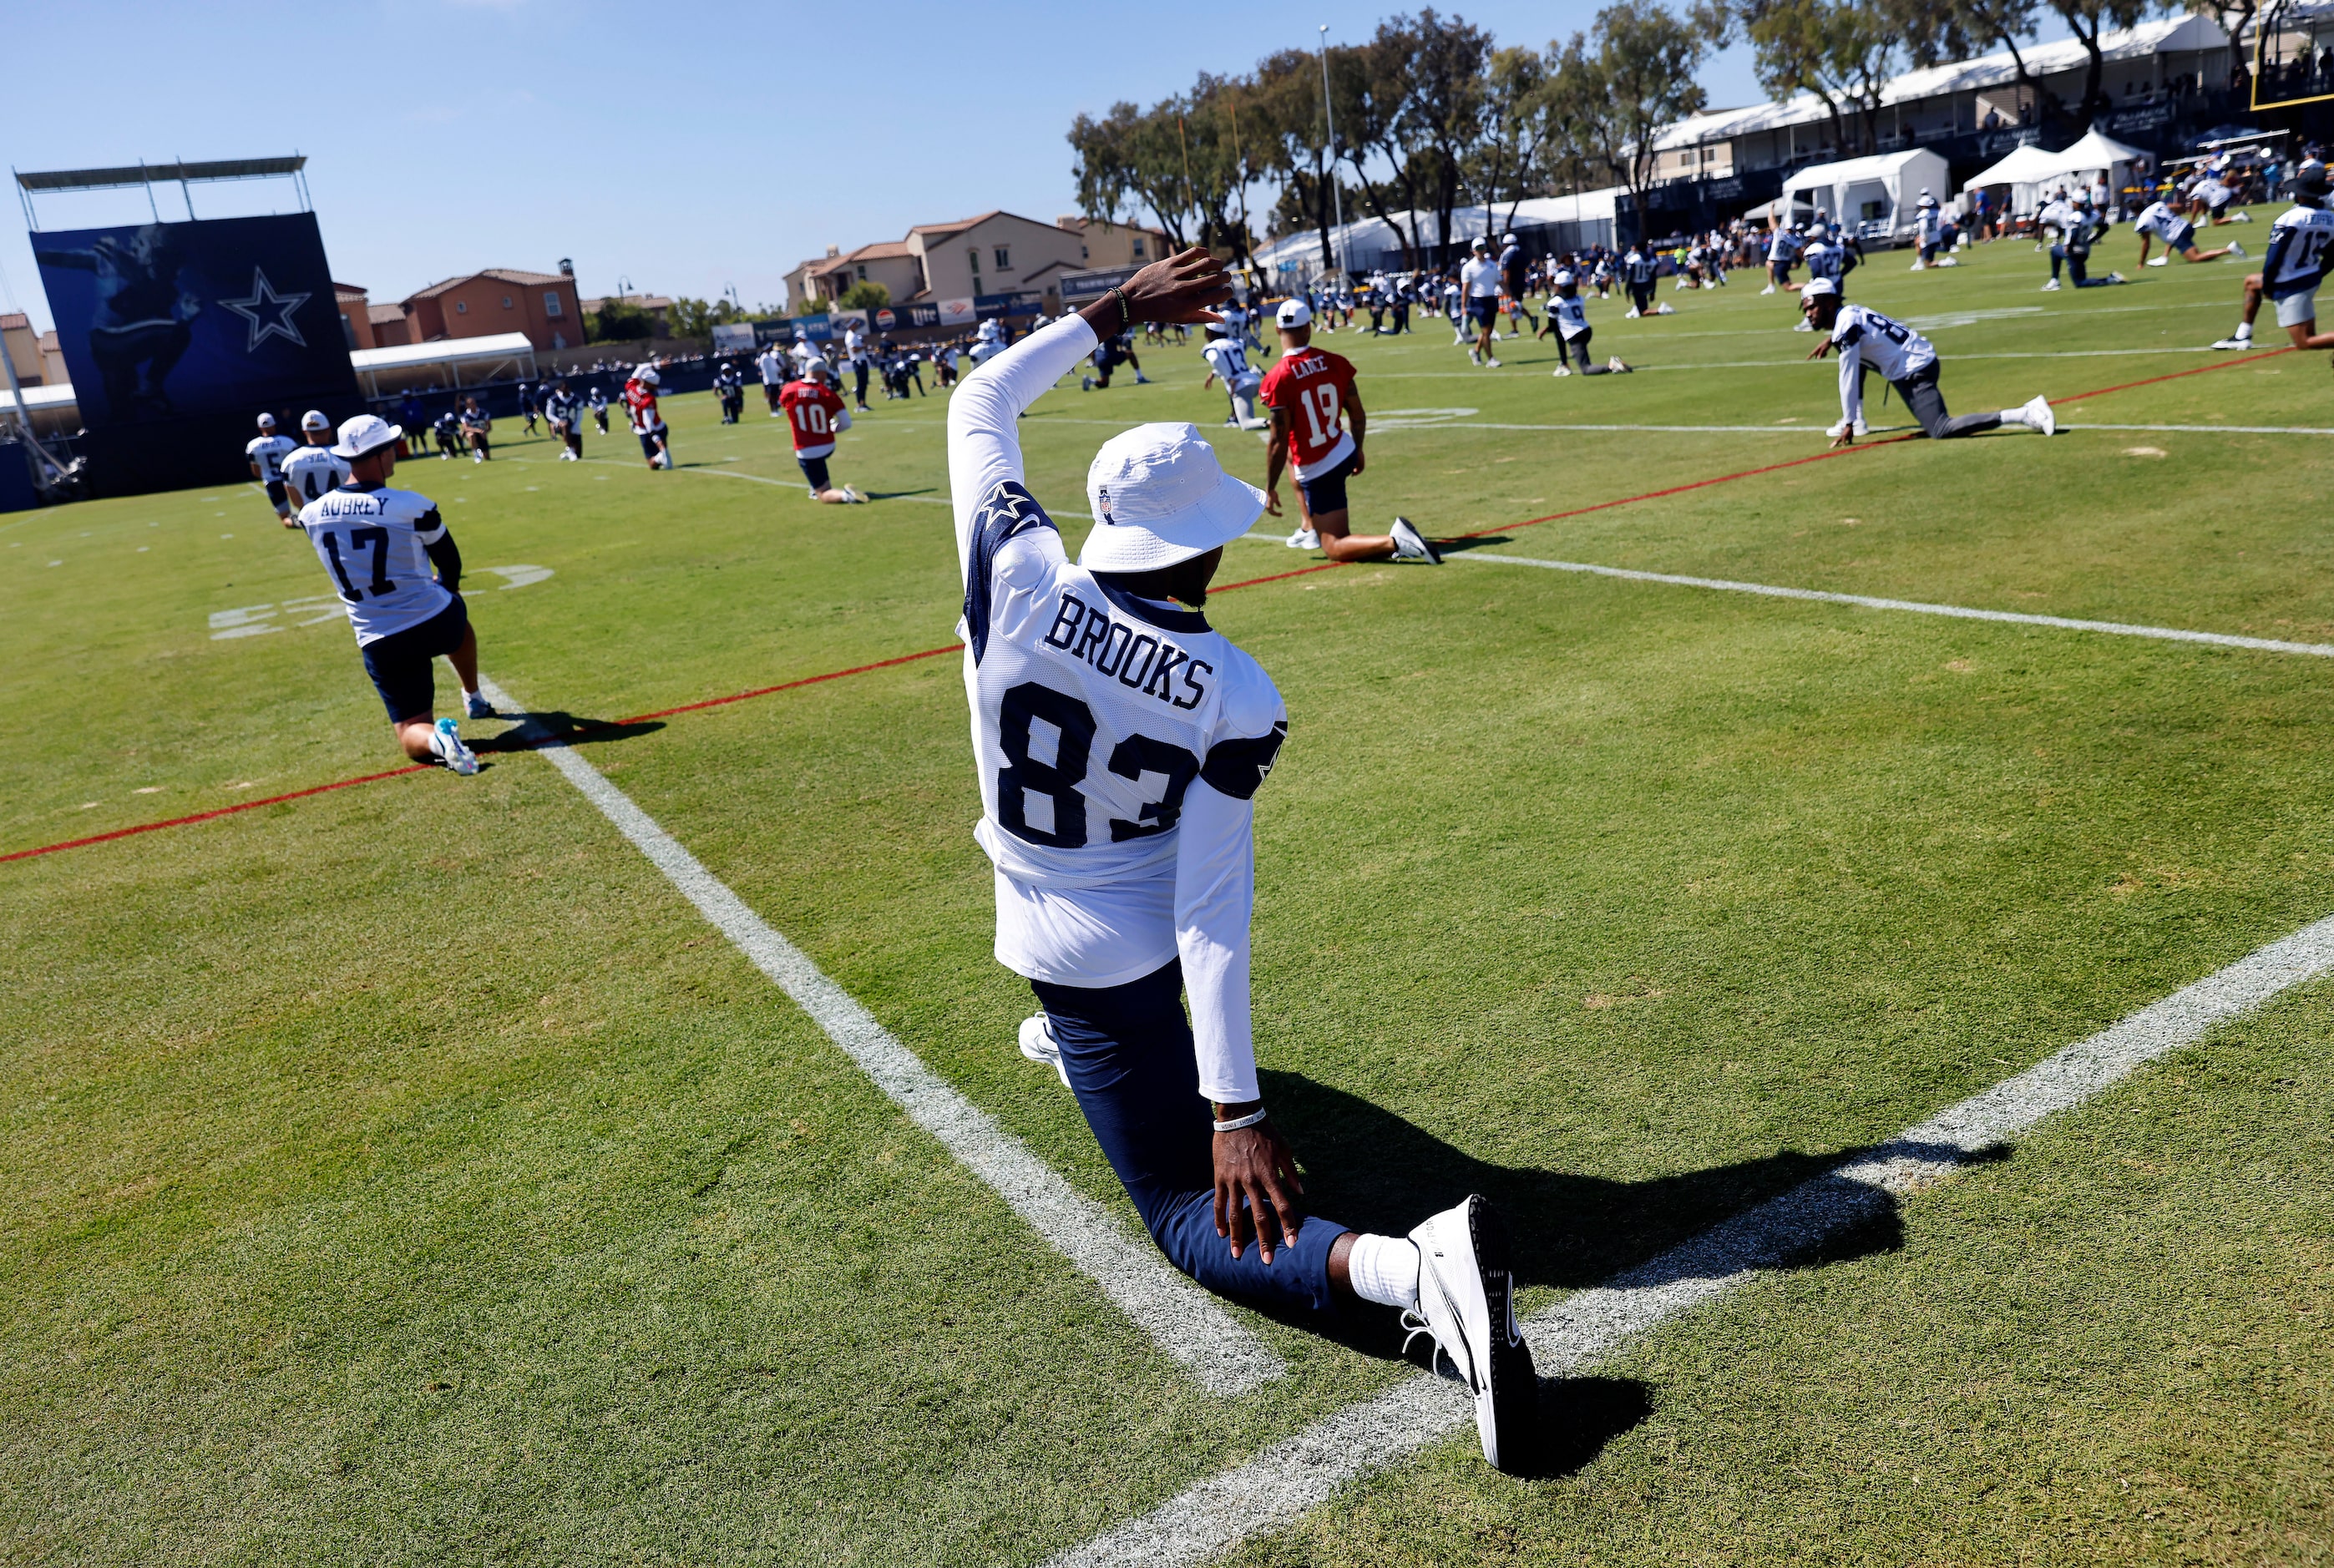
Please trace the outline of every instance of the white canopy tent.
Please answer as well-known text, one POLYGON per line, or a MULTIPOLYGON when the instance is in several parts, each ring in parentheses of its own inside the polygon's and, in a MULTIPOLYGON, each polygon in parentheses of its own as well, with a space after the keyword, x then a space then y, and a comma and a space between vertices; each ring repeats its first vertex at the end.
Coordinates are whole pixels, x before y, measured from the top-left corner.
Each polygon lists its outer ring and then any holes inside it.
POLYGON ((1795 206, 1811 203, 1859 232, 1868 224, 1885 224, 1889 234, 1909 228, 1919 193, 1925 188, 1933 194, 1951 190, 1949 165, 1941 155, 1924 149, 1906 149, 1807 167, 1791 174, 1785 182, 1782 200, 1795 206))
POLYGON ((535 351, 533 342, 521 332, 481 337, 447 340, 352 351, 350 363, 366 386, 370 397, 381 397, 380 378, 390 374, 398 384, 410 383, 414 374, 443 369, 452 388, 460 389, 463 366, 487 367, 472 375, 471 384, 497 380, 510 373, 536 374, 535 351))
POLYGON ((2120 189, 2129 179, 2133 164, 2149 157, 2141 149, 2117 141, 2095 129, 2060 152, 2045 152, 2031 144, 2021 147, 1964 184, 1963 190, 2006 185, 2011 187, 2011 210, 2027 214, 2040 207, 2046 188, 2055 182, 2079 180, 2087 186, 2094 175, 2105 177, 2111 189, 2120 189))

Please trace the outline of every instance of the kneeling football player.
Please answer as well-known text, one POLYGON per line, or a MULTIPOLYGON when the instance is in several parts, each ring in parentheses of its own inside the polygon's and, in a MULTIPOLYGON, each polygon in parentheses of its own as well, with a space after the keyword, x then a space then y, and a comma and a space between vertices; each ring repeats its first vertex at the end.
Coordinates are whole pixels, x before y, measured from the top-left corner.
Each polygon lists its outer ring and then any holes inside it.
POLYGON ((434 503, 416 493, 389 487, 402 429, 368 413, 343 422, 332 454, 349 465, 348 481, 303 507, 298 518, 343 604, 363 658, 405 754, 415 761, 437 763, 459 774, 476 774, 478 761, 460 738, 456 719, 434 717, 434 659, 448 657, 461 682, 468 717, 492 717, 496 711, 479 688, 476 640, 459 591, 461 556, 434 503))
POLYGON ((1801 288, 1802 309, 1813 330, 1827 335, 1807 357, 1818 360, 1837 348, 1841 355, 1838 383, 1843 419, 1828 431, 1834 447, 1850 446, 1866 430, 1862 407, 1862 378, 1866 366, 1878 370, 1895 389, 1930 439, 1947 439, 2013 425, 2048 436, 2055 433, 2055 414, 2040 396, 2015 409, 1950 416, 1937 386, 1941 364, 1933 344, 1922 334, 1864 305, 1844 304, 1834 284, 1818 276, 1801 288))
POLYGON ((780 393, 780 407, 788 418, 798 466, 805 476, 812 499, 827 504, 861 504, 867 498, 851 486, 833 485, 826 461, 834 451, 838 434, 851 426, 851 417, 837 390, 828 385, 829 368, 825 359, 815 357, 807 361, 801 378, 787 384, 780 393))
POLYGON ((2324 164, 2312 160, 2301 164, 2293 181, 2295 206, 2274 220, 2262 271, 2244 279, 2242 320, 2233 335, 2212 345, 2218 350, 2246 350, 2253 347, 2252 325, 2265 294, 2274 300, 2276 319, 2287 331, 2294 348, 2308 350, 2334 348, 2334 333, 2319 333, 2314 306, 2330 253, 2334 253, 2334 213, 2327 210, 2330 182, 2324 164))
POLYGON ((1261 382, 1259 396, 1270 410, 1265 509, 1274 517, 1282 515, 1278 486, 1284 467, 1294 466, 1305 515, 1304 524, 1286 542, 1291 548, 1323 549, 1333 562, 1357 562, 1399 558, 1441 564, 1440 553, 1406 518, 1394 517, 1388 536, 1350 535, 1346 481, 1363 471, 1366 414, 1356 391, 1351 361, 1311 346, 1311 312, 1301 300, 1291 299, 1279 305, 1276 320, 1283 354, 1261 382))
POLYGON ((997 958, 1030 983, 1044 1010, 1023 1027, 1024 1049, 1056 1065, 1153 1239, 1174 1265, 1208 1289, 1291 1311, 1317 1314, 1355 1299, 1404 1311, 1470 1385, 1486 1458, 1511 1467, 1526 1456, 1537 1416, 1537 1379, 1516 1319, 1506 1233, 1486 1200, 1472 1196, 1402 1236, 1364 1234, 1304 1209, 1295 1155, 1261 1099, 1250 1035, 1249 926, 1254 893, 1253 799, 1273 767, 1288 726, 1281 697, 1260 664, 1211 626, 1201 610, 1226 545, 1249 530, 1265 497, 1224 472, 1196 427, 1142 424, 1106 441, 1089 467, 1086 499, 1095 521, 1073 564, 1053 522, 1025 486, 1018 416, 1103 340, 1148 320, 1207 322, 1230 288, 1220 265, 1197 247, 1150 265, 1120 288, 1005 350, 956 391, 947 416, 950 470, 963 587, 961 639, 983 813, 975 835, 993 863, 997 958))

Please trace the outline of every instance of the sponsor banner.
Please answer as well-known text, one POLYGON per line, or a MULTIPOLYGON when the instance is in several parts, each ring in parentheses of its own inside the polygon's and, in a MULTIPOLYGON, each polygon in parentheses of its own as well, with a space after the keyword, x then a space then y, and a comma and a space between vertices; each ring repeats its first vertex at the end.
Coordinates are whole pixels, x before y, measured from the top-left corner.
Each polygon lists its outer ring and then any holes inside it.
POLYGON ((944 319, 941 302, 924 301, 906 304, 879 307, 869 313, 876 332, 886 333, 899 330, 926 329, 949 324, 944 319))
POLYGON ((1043 291, 1020 291, 1006 293, 979 295, 974 302, 976 315, 980 319, 1011 316, 1029 316, 1042 313, 1044 299, 1043 291))
POLYGON ((938 301, 940 324, 947 326, 971 325, 977 319, 975 300, 971 297, 938 301))
POLYGON ((829 341, 836 336, 836 329, 834 319, 829 314, 821 313, 794 318, 790 322, 795 339, 820 342, 829 341))
POLYGON ((756 327, 752 322, 715 323, 711 330, 712 346, 716 352, 725 353, 751 351, 757 344, 756 327))
POLYGON ((1058 282, 1059 293, 1066 309, 1072 309, 1095 299, 1114 287, 1122 286, 1141 269, 1140 265, 1128 265, 1119 267, 1066 272, 1060 274, 1058 282))

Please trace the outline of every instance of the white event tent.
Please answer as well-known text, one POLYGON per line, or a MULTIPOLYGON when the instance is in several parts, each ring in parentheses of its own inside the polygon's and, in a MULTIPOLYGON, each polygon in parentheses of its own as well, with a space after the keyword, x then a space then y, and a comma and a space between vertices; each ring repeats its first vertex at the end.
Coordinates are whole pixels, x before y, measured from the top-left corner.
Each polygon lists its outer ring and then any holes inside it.
POLYGON ((1867 223, 1886 223, 1891 234, 1910 227, 1919 192, 1950 193, 1950 168, 1943 156, 1924 149, 1910 149, 1806 167, 1792 173, 1785 182, 1782 201, 1789 206, 1814 205, 1853 229, 1867 223))
POLYGON ((2060 152, 2045 152, 2031 144, 2022 146, 1963 184, 1963 190, 2007 185, 2011 188, 2011 209, 2024 214, 2040 207, 2046 186, 2079 178, 2087 185, 2091 175, 2104 175, 2111 189, 2120 189, 2129 179, 2132 164, 2149 157, 2141 149, 2120 142, 2095 129, 2060 152))

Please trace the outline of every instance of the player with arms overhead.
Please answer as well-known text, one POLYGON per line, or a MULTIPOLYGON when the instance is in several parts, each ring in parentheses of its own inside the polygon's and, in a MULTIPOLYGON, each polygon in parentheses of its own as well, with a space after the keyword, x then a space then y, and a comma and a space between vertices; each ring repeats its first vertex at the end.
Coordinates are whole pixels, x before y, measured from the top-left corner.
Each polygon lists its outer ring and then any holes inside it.
POLYGON ((1225 546, 1249 531, 1264 497, 1225 473, 1191 425, 1140 425, 1106 441, 1089 467, 1086 500, 1095 520, 1075 563, 1024 479, 1018 416, 1100 341, 1150 319, 1206 322, 1230 288, 1220 265, 1196 247, 1159 263, 1001 354, 954 394, 947 417, 950 475, 963 584, 963 670, 983 812, 975 835, 993 863, 997 959, 1030 981, 1044 1011, 1024 1025, 1024 1051, 1056 1063, 1155 1242, 1175 1265, 1207 1288, 1307 1315, 1363 1299, 1409 1312, 1473 1391, 1483 1452, 1493 1463, 1514 1467, 1528 1453, 1538 1410, 1530 1353, 1516 1325, 1505 1232, 1487 1202, 1473 1196, 1402 1236, 1365 1235, 1304 1209, 1295 1155, 1262 1101, 1253 1053, 1249 983, 1254 804, 1287 734, 1286 708, 1269 676, 1201 612, 1225 546))
POLYGON ((1294 467, 1305 515, 1304 524, 1286 542, 1294 549, 1324 549, 1333 562, 1355 562, 1403 557, 1440 564, 1440 555, 1406 518, 1394 517, 1388 536, 1349 535, 1346 481, 1363 471, 1366 419, 1350 361, 1311 346, 1311 313, 1302 300, 1288 300, 1279 305, 1276 322, 1284 354, 1262 380, 1260 395, 1270 411, 1266 508, 1272 516, 1281 516, 1278 486, 1285 467, 1294 467))
POLYGON ((2239 244, 2206 250, 2199 248, 2195 243, 2194 224, 2166 201, 2158 199, 2145 208, 2132 225, 2140 238, 2139 264, 2143 265, 2165 266, 2175 254, 2190 263, 2214 261, 2232 255, 2241 258, 2246 254, 2239 244), (2151 261, 2148 255, 2152 242, 2161 238, 2165 247, 2165 255, 2151 261))
POLYGON ((434 658, 447 656, 460 679, 469 717, 491 717, 496 711, 479 690, 476 641, 460 593, 461 557, 434 503, 417 493, 388 487, 403 430, 368 413, 344 422, 333 454, 350 465, 349 481, 303 507, 299 518, 348 614, 364 660, 405 753, 418 762, 436 762, 460 774, 476 774, 478 765, 452 718, 434 719, 434 658))
POLYGON ((1815 278, 1801 287, 1802 309, 1814 331, 1828 334, 1807 358, 1818 359, 1837 349, 1840 355, 1839 384, 1842 420, 1828 431, 1835 447, 1849 446, 1865 431, 1862 405, 1862 376, 1866 366, 1876 369, 1894 388, 1932 440, 1963 437, 2008 425, 2032 429, 2046 436, 2055 433, 2055 415, 2040 396, 2016 409, 1951 417, 1937 386, 1942 364, 1926 337, 1866 306, 1843 303, 1837 289, 1828 279, 1815 278))
POLYGON ((2252 326, 2265 293, 2275 302, 2277 318, 2296 348, 2307 350, 2334 348, 2334 333, 2319 334, 2315 312, 2316 296, 2334 251, 2334 212, 2329 212, 2329 180, 2326 166, 2314 160, 2302 163, 2293 180, 2295 206, 2273 221, 2262 272, 2245 279, 2242 319, 2234 334, 2212 345, 2220 350, 2245 350, 2253 347, 2252 326))
MULTIPOLYGON (((303 507, 346 482, 350 472, 349 463, 332 450, 334 435, 330 420, 321 410, 313 409, 304 414, 301 422, 304 443, 283 461, 282 471, 285 488, 294 506, 303 507)), ((286 529, 301 526, 296 514, 283 519, 286 529)))
POLYGON ((256 417, 258 435, 246 444, 246 455, 252 477, 261 482, 273 509, 286 527, 294 526, 294 509, 288 502, 282 469, 283 461, 295 450, 296 443, 277 431, 274 415, 264 412, 256 417))

